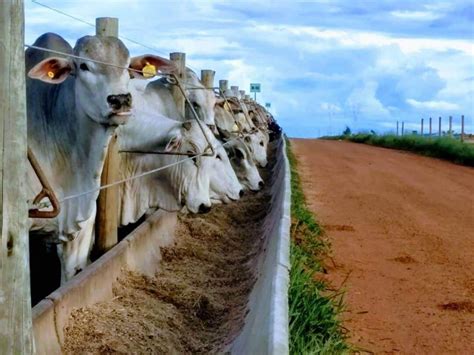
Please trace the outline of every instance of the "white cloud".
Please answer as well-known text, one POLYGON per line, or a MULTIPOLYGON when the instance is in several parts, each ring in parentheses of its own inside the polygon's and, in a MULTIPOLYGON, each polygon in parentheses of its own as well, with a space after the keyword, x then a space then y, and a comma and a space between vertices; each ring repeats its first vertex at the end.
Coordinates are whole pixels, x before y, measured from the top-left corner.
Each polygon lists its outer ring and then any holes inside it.
POLYGON ((458 110, 459 108, 460 107, 456 104, 444 101, 419 101, 412 99, 406 99, 407 103, 417 109, 422 109, 439 110, 443 111, 458 110))
POLYGON ((337 113, 342 112, 342 110, 338 105, 330 103, 324 102, 320 104, 320 106, 321 110, 326 111, 328 111, 332 113, 337 113))
MULTIPOLYGON (((312 52, 321 52, 337 45, 344 47, 358 48, 375 47, 384 47, 394 45, 398 46, 403 53, 409 54, 426 50, 431 50, 439 52, 450 50, 455 50, 463 52, 474 57, 474 46, 473 41, 453 39, 444 39, 396 37, 377 32, 373 32, 353 30, 328 29, 308 26, 295 26, 277 25, 256 25, 256 31, 261 31, 270 35, 278 36, 284 33, 292 35, 299 38, 303 47, 312 52), (319 41, 311 43, 310 39, 319 41), (303 40, 306 36, 306 41, 303 40)), ((291 42, 291 38, 287 41, 291 42)))
POLYGON ((404 19, 413 20, 430 21, 438 18, 442 15, 441 14, 437 14, 431 11, 393 11, 392 10, 391 15, 395 17, 404 19))

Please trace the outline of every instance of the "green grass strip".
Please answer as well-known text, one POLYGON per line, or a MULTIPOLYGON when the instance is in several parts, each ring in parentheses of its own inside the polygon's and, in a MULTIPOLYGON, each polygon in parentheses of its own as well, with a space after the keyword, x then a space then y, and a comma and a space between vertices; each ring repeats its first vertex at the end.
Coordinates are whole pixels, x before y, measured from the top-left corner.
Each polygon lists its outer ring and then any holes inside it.
POLYGON ((290 256, 291 260, 289 299, 290 354, 338 354, 350 352, 350 348, 346 341, 346 333, 338 316, 344 309, 342 293, 329 290, 329 285, 325 282, 317 279, 316 275, 323 271, 322 260, 330 248, 328 241, 324 237, 322 230, 307 207, 300 180, 297 170, 297 163, 289 142, 287 140, 287 152, 290 163, 291 173, 292 205, 291 252, 290 256))
POLYGON ((442 159, 468 166, 474 166, 474 144, 464 143, 459 140, 449 137, 434 137, 430 138, 417 135, 407 135, 403 136, 389 135, 361 134, 331 137, 331 139, 343 139, 358 143, 363 143, 371 145, 410 151, 423 155, 442 159))

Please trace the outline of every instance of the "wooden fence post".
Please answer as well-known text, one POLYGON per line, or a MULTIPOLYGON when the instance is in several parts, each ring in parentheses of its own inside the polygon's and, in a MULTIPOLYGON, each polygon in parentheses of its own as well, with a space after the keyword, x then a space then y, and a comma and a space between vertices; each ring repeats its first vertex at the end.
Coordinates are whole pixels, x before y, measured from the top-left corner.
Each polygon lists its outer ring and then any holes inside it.
POLYGON ((24 37, 24 8, 22 0, 3 0, 0 6, 0 60, 2 72, 0 76, 0 218, 1 227, 0 248, 0 354, 33 354, 32 322, 29 267, 28 211, 25 181, 27 170, 27 136, 24 37))
POLYGON ((227 89, 228 91, 228 80, 219 80, 219 87, 220 91, 225 92, 226 92, 227 89))
POLYGON ((423 132, 424 126, 424 120, 422 117, 421 122, 421 136, 425 135, 424 134, 424 130, 423 132))
POLYGON ((449 136, 451 137, 453 136, 452 131, 452 116, 449 116, 449 136))
POLYGON ((230 88, 233 94, 233 96, 237 97, 238 99, 240 95, 239 90, 239 86, 231 86, 230 88))
MULTIPOLYGON (((170 60, 174 62, 177 66, 178 70, 176 75, 183 85, 185 85, 186 77, 186 57, 185 53, 175 52, 170 53, 170 60)), ((171 91, 172 95, 176 103, 178 110, 184 118, 185 114, 185 99, 177 85, 171 85, 171 91)))
POLYGON ((215 71, 207 69, 205 70, 201 70, 201 81, 204 87, 211 89, 215 86, 214 85, 215 71))
POLYGON ((442 119, 443 118, 439 117, 439 130, 438 135, 440 138, 442 134, 441 129, 442 131, 442 127, 441 123, 442 119))
MULTIPOLYGON (((97 203, 96 230, 96 237, 94 249, 97 255, 101 255, 118 243, 118 239, 119 191, 117 185, 100 191, 97 203)), ((107 155, 105 160, 101 178, 101 185, 109 184, 119 180, 119 154, 118 150, 117 134, 115 133, 112 137, 108 145, 107 155)), ((96 36, 109 36, 118 37, 118 18, 96 18, 96 36)))
POLYGON ((96 18, 96 35, 99 36, 105 36, 118 37, 118 18, 102 17, 100 18, 96 18))
POLYGON ((462 115, 461 118, 461 142, 464 142, 464 115, 462 115))

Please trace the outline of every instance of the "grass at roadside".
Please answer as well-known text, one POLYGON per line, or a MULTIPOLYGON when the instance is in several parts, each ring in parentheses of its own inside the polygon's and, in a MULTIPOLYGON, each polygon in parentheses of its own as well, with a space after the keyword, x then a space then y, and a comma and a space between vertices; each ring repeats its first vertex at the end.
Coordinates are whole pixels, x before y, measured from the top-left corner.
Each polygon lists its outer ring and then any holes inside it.
POLYGON ((290 163, 291 173, 292 204, 291 253, 291 263, 289 297, 290 341, 290 354, 338 354, 348 352, 350 348, 346 341, 345 332, 339 319, 339 315, 343 310, 342 294, 330 290, 325 282, 317 279, 316 275, 323 271, 322 260, 329 250, 329 245, 312 213, 307 208, 297 169, 297 162, 291 150, 289 141, 287 141, 287 152, 290 163))
POLYGON ((330 139, 343 139, 358 143, 362 143, 389 148, 411 151, 419 154, 451 161, 460 164, 470 166, 474 166, 474 144, 463 143, 459 140, 448 137, 434 138, 431 139, 415 135, 398 136, 392 135, 384 135, 380 136, 372 134, 354 134, 352 135, 330 137, 330 139))

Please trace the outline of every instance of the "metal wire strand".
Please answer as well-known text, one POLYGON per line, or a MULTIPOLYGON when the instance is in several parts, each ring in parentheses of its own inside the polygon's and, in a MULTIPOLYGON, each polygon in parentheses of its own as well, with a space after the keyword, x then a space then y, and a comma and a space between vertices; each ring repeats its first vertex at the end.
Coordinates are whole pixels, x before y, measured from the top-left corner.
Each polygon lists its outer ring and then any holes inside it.
MULTIPOLYGON (((158 172, 172 167, 201 156, 206 156, 206 150, 204 152, 197 154, 170 164, 135 175, 131 177, 119 180, 112 183, 100 186, 100 187, 85 191, 75 194, 64 197, 61 199, 59 199, 59 205, 69 200, 77 198, 100 191, 106 189, 110 188, 123 183, 150 175, 158 172)), ((39 210, 39 209, 51 207, 51 204, 48 202, 43 202, 33 206, 39 210)), ((240 138, 236 137, 222 144, 224 146, 240 138)), ((214 149, 217 147, 213 147, 214 149)))
MULTIPOLYGON (((50 6, 42 3, 35 0, 32 0, 32 2, 38 5, 65 16, 85 24, 92 27, 95 27, 95 24, 89 22, 60 10, 50 6)), ((163 56, 166 57, 166 54, 162 53, 156 48, 142 43, 130 38, 123 36, 119 36, 119 38, 151 50, 158 54, 163 56)), ((194 70, 194 68, 187 66, 194 70)))

